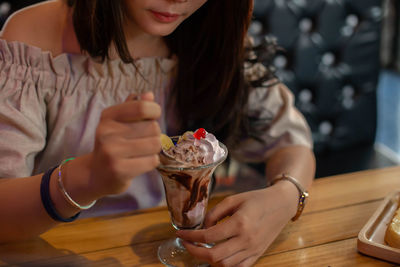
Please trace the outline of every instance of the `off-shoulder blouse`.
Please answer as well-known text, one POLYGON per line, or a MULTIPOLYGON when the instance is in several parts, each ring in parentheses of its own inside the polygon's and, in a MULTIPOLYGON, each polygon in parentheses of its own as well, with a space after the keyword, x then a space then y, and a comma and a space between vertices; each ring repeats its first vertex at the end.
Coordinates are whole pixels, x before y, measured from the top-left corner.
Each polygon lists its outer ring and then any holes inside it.
MULTIPOLYGON (((61 54, 55 57, 39 48, 19 42, 8 42, 0 39, 0 177, 25 177, 40 173, 58 164, 64 159, 89 153, 93 149, 95 132, 102 110, 113 105, 123 102, 129 94, 151 91, 155 94, 155 101, 159 103, 164 111, 169 91, 173 81, 176 63, 175 59, 161 58, 143 58, 136 61, 136 67, 116 59, 100 62, 88 56, 75 54, 61 54)), ((235 150, 230 152, 239 159, 246 161, 261 161, 278 148, 290 145, 312 146, 310 131, 303 117, 294 107, 292 93, 282 84, 278 83, 273 86, 253 88, 249 98, 249 116, 256 119, 258 138, 249 137, 241 142, 235 150)), ((91 210, 85 212, 83 216, 100 215, 159 205, 164 198, 162 182, 156 171, 134 178, 126 193, 101 199, 91 210)), ((165 115, 159 120, 162 132, 168 132, 174 125, 173 115, 165 119, 165 115)))

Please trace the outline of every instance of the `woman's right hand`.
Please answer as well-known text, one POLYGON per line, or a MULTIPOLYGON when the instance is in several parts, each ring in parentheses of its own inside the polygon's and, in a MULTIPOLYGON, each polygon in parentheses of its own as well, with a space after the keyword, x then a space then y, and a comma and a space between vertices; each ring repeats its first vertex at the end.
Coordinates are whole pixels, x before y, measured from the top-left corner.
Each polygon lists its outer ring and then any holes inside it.
POLYGON ((130 95, 124 103, 107 108, 102 113, 96 132, 94 149, 91 154, 90 167, 90 186, 100 196, 120 193, 126 190, 133 178, 154 169, 159 163, 159 158, 158 154, 161 149, 160 133, 161 133, 159 125, 157 121, 161 114, 161 107, 154 101, 154 95, 151 93, 146 93, 141 96, 140 100, 135 99, 135 95, 130 95))

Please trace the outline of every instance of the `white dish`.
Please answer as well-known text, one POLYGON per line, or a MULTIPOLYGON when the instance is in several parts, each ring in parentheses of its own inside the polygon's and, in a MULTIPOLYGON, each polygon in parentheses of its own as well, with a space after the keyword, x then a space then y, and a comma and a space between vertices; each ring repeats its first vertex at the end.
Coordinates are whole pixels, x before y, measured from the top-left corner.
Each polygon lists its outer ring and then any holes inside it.
POLYGON ((385 233, 388 225, 391 221, 397 208, 399 207, 400 191, 397 191, 386 197, 382 203, 370 219, 362 229, 359 233, 358 237, 357 248, 361 253, 381 259, 400 264, 400 249, 389 246, 384 240, 385 233))

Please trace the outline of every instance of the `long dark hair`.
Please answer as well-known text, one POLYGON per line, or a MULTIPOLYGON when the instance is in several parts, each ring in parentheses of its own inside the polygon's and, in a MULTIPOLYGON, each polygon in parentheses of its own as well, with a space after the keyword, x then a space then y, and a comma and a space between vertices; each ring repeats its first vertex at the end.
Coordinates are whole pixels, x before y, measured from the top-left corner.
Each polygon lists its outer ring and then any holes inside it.
MULTIPOLYGON (((170 35, 165 38, 168 47, 178 58, 177 76, 172 91, 171 99, 180 121, 180 130, 193 129, 202 127, 216 134, 218 138, 227 142, 230 137, 238 137, 240 132, 246 128, 246 107, 249 91, 249 86, 243 76, 243 66, 245 54, 244 42, 252 15, 253 0, 208 0, 201 8, 185 21, 170 35)), ((93 57, 107 58, 110 45, 114 43, 122 60, 127 63, 134 63, 126 44, 126 40, 123 31, 123 0, 68 0, 68 4, 73 7, 73 21, 76 34, 82 50, 86 51, 93 57)))

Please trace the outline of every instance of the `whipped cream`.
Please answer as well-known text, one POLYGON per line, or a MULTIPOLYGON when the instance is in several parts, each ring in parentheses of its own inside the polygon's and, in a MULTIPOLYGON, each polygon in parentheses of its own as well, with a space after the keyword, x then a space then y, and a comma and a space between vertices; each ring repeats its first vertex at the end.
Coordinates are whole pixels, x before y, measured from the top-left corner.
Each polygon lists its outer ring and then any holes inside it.
POLYGON ((199 138, 200 139, 195 138, 193 132, 187 132, 181 136, 179 140, 176 145, 167 150, 164 150, 164 153, 173 158, 178 162, 186 165, 197 166, 210 164, 218 161, 225 155, 225 151, 220 147, 219 142, 216 137, 212 134, 205 131, 204 130, 203 137, 199 138))

